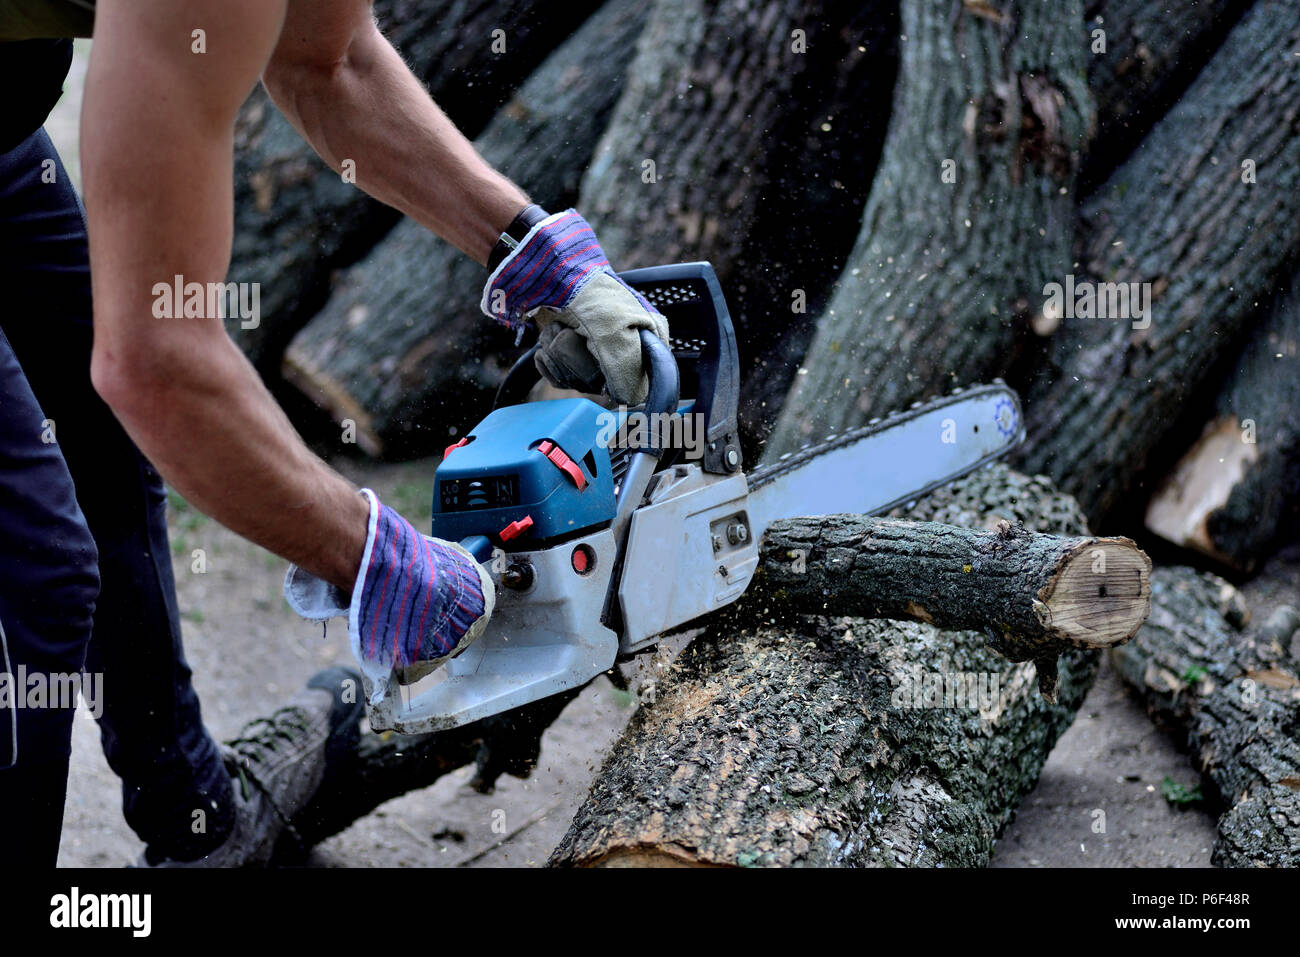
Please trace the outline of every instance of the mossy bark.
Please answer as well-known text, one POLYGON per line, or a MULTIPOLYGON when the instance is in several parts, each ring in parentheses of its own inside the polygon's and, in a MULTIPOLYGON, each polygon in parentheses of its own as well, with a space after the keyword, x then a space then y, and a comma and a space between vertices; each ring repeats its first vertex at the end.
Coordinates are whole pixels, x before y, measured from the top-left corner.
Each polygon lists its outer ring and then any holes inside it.
POLYGON ((1233 587, 1217 577, 1182 567, 1158 569, 1153 576, 1153 609, 1149 620, 1131 643, 1110 652, 1120 675, 1140 696, 1157 719, 1183 736, 1195 765, 1209 786, 1211 798, 1223 808, 1212 860, 1218 866, 1300 866, 1300 665, 1290 652, 1292 635, 1300 628, 1300 614, 1290 605, 1282 605, 1260 625, 1248 628, 1245 604, 1233 587))

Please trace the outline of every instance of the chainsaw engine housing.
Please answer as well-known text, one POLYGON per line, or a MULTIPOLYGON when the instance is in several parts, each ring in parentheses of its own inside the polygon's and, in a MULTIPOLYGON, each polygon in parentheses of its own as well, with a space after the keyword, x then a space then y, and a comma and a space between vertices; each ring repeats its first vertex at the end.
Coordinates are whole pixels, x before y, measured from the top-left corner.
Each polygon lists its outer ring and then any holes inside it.
POLYGON ((610 451, 597 441, 603 417, 611 414, 586 398, 561 398, 499 408, 488 415, 461 442, 451 447, 435 472, 432 535, 454 541, 481 534, 505 550, 532 549, 607 526, 617 511, 610 451))

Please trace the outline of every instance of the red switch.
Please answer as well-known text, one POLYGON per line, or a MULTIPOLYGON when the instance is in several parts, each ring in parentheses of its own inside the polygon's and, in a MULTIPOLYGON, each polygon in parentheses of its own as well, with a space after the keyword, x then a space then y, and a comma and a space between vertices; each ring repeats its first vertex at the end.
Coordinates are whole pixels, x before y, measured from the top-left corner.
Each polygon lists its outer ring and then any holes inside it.
POLYGON ((457 442, 445 448, 444 455, 444 459, 451 454, 450 452, 465 445, 470 441, 470 437, 468 436, 462 438, 457 442))
POLYGON ((534 525, 532 517, 527 515, 523 518, 512 522, 503 528, 499 533, 499 537, 503 542, 508 541, 516 537, 534 525))
POLYGON ((588 483, 586 478, 580 467, 560 448, 549 440, 543 440, 536 448, 554 464, 568 475, 575 484, 579 491, 584 490, 588 483))

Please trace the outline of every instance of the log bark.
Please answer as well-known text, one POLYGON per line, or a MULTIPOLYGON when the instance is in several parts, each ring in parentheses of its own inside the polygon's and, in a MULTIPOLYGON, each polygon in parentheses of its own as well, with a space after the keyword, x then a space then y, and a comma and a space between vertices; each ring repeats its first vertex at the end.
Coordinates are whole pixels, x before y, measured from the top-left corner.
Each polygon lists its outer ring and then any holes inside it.
POLYGON ((1293 275, 1288 288, 1275 299, 1247 341, 1219 395, 1213 415, 1195 444, 1187 451, 1149 503, 1146 515, 1146 528, 1168 540, 1202 553, 1240 573, 1252 573, 1277 544, 1294 536, 1300 500, 1300 424, 1295 416, 1300 408, 1300 289, 1293 275))
POLYGON ((417 735, 363 733, 356 751, 331 763, 313 799, 293 818, 273 853, 275 863, 285 865, 300 862, 314 845, 341 831, 386 802, 411 791, 427 788, 446 774, 473 763, 477 769, 470 785, 481 793, 491 793, 498 777, 504 773, 525 779, 537 765, 543 733, 582 689, 574 689, 451 731, 417 735))
POLYGON ((783 520, 768 528, 760 550, 760 571, 745 598, 747 604, 785 613, 823 614, 919 621, 947 630, 989 630, 996 635, 997 650, 1014 662, 1055 657, 1068 647, 1105 648, 1130 640, 1149 612, 1151 560, 1127 538, 1069 537, 1033 532, 1004 520, 994 532, 934 522, 914 522, 849 515, 783 520))
MULTIPOLYGON (((373 200, 327 167, 285 120, 259 86, 244 107, 236 128, 234 247, 228 281, 261 283, 261 321, 255 328, 244 329, 239 321, 227 322, 228 331, 265 377, 278 378, 281 354, 296 331, 321 307, 328 295, 331 273, 356 260, 398 222, 399 213, 373 200)), ((599 5, 599 0, 586 0, 543 7, 496 0, 376 0, 376 16, 381 28, 451 119, 470 137, 477 135, 518 84, 599 5), (493 30, 504 30, 506 53, 493 53, 493 30)))
MULTIPOLYGON (((284 377, 338 419, 356 422, 358 444, 367 454, 393 456, 427 454, 448 444, 448 428, 468 426, 489 407, 492 394, 513 359, 514 335, 480 313, 479 298, 486 275, 482 267, 416 223, 404 220, 360 262, 341 275, 325 308, 293 339, 284 359, 284 377)), ((486 160, 528 189, 535 201, 556 210, 574 201, 579 179, 622 88, 626 69, 646 14, 636 0, 611 0, 548 58, 474 142, 486 160)))
MULTIPOLYGON (((1097 131, 1085 146, 1076 189, 1081 196, 1100 183, 1137 147, 1153 125, 1170 108, 1214 52, 1222 38, 1250 4, 1248 0, 1174 0, 1156 6, 1144 0, 1088 0, 1086 8, 1087 80, 1095 105, 1097 131), (1092 52, 1095 29, 1105 29, 1106 52, 1092 52)), ((821 208, 812 203, 805 209, 792 209, 788 215, 789 235, 763 240, 772 265, 745 277, 746 293, 738 300, 740 313, 762 319, 765 331, 743 338, 750 359, 742 390, 741 425, 748 447, 769 435, 814 331, 811 318, 824 310, 830 289, 824 274, 787 261, 800 250, 815 251, 810 261, 839 269, 848 249, 831 256, 816 245, 819 236, 836 233, 821 208), (763 303, 783 304, 795 284, 789 277, 811 275, 807 315, 786 315, 786 309, 764 311, 763 303), (814 236, 799 236, 799 227, 810 228, 814 236)), ((862 202, 850 203, 857 192, 850 186, 842 204, 859 216, 862 202)), ((886 79, 865 87, 883 98, 890 87, 886 79)), ((844 180, 853 170, 851 155, 835 175, 844 180)), ((859 165, 864 172, 875 171, 874 161, 859 165)), ((968 282, 983 282, 982 276, 972 275, 968 282)), ((839 110, 827 110, 827 115, 841 115, 839 110)), ((1020 360, 1031 364, 1035 354, 1020 360)))
POLYGON ((1219 866, 1300 866, 1300 745, 1295 732, 1300 720, 1300 664, 1288 648, 1300 624, 1300 614, 1290 605, 1281 605, 1258 627, 1247 630, 1244 604, 1234 588, 1217 577, 1185 568, 1162 568, 1154 572, 1152 617, 1132 642, 1111 652, 1119 674, 1139 695, 1155 718, 1184 737, 1194 764, 1203 775, 1211 798, 1223 808, 1211 862, 1219 866))
MULTIPOLYGON (((558 865, 864 865, 977 866, 988 862, 994 840, 1034 782, 1050 748, 1069 724, 1096 672, 1095 652, 1072 648, 1061 656, 1061 682, 1055 705, 1038 695, 1032 665, 1009 663, 987 647, 982 632, 941 632, 932 626, 815 616, 797 623, 712 624, 688 646, 618 740, 550 863, 558 865)), ((1040 479, 1017 476, 998 466, 917 501, 910 514, 919 521, 957 515, 974 527, 1019 520, 1032 530, 1078 535, 1087 533, 1077 506, 1040 479)))
POLYGON ((810 437, 842 431, 964 382, 1001 374, 1010 364, 1046 282, 1067 271, 1071 258, 1074 183, 1081 151, 1093 118, 1085 77, 1081 3, 971 2, 956 5, 936 0, 902 0, 902 58, 889 131, 856 246, 825 312, 764 453, 769 458, 799 447, 810 437))
MULTIPOLYGON (((1145 588, 1131 586, 1117 569, 1143 570, 1145 558, 1124 540, 1107 541, 1078 536, 1082 526, 1070 500, 1054 495, 1043 483, 998 470, 919 500, 912 513, 992 524, 993 530, 983 532, 930 522, 905 522, 848 516, 796 519, 776 524, 762 550, 763 577, 747 592, 742 609, 725 612, 719 635, 735 628, 734 622, 787 620, 806 611, 824 611, 827 601, 858 616, 916 617, 917 611, 875 577, 884 575, 905 593, 925 597, 927 615, 942 624, 979 626, 981 632, 967 632, 948 661, 948 636, 924 628, 926 663, 946 662, 945 669, 927 675, 900 655, 904 647, 898 635, 886 642, 889 677, 902 682, 887 692, 902 707, 930 708, 927 696, 982 703, 998 711, 1011 706, 1027 722, 1032 714, 1049 716, 1047 728, 1017 727, 1039 749, 1065 726, 1064 711, 1032 704, 1033 672, 1007 672, 1003 658, 979 647, 986 637, 1006 655, 1038 658, 1065 649, 1063 691, 1056 708, 1073 708, 1091 679, 1092 659, 1074 649, 1099 643, 1066 625, 1048 626, 1032 613, 1019 615, 1000 604, 982 599, 977 612, 965 607, 973 579, 983 580, 985 594, 1000 594, 1023 610, 1030 591, 1056 609, 1082 549, 1091 568, 1093 546, 1107 548, 1116 558, 1103 578, 1132 593, 1125 613, 1114 615, 1114 593, 1106 600, 1108 620, 1145 611, 1145 588), (846 528, 860 561, 847 576, 834 572, 836 594, 828 599, 826 570, 844 556, 846 528), (973 570, 947 588, 925 582, 932 574, 952 579, 946 566, 970 562, 973 570), (1024 521, 1067 534, 1063 538, 1020 529, 1008 538, 1009 521, 1024 521), (791 575, 789 551, 807 548, 807 573, 791 575), (868 530, 876 544, 869 551, 856 545, 868 530), (1013 702, 1002 689, 1006 681, 1014 682, 1013 702), (993 671, 977 672, 973 665, 992 666, 993 671)), ((428 735, 363 734, 357 753, 332 763, 315 799, 294 818, 276 853, 277 863, 299 862, 309 848, 392 798, 428 786, 459 766, 477 764, 473 786, 488 792, 502 772, 525 778, 537 763, 543 733, 575 696, 576 690, 459 729, 428 735)), ((935 799, 933 787, 907 798, 910 814, 918 813, 915 802, 935 799)), ((890 625, 857 621, 864 633, 886 635, 890 625)), ((1113 627, 1105 641, 1117 640, 1125 625, 1113 627)), ((933 722, 921 721, 916 733, 931 733, 933 722)), ((990 839, 984 828, 974 838, 977 843, 990 839)), ((984 818, 971 818, 982 829, 984 818)))
POLYGON ((886 0, 762 0, 659 0, 632 70, 630 82, 583 182, 581 202, 614 262, 627 267, 703 259, 712 262, 722 284, 739 339, 742 363, 741 420, 746 431, 757 430, 779 405, 796 361, 811 334, 811 323, 851 249, 884 136, 896 66, 897 4, 886 0), (654 163, 653 181, 646 182, 646 161, 654 163))
POLYGON ((1256 307, 1287 274, 1300 243, 1300 142, 1292 129, 1300 112, 1300 81, 1286 52, 1300 44, 1300 1, 1266 0, 1245 15, 1175 108, 1157 124, 1143 146, 1083 207, 1085 242, 1079 280, 1138 284, 1150 292, 1149 326, 1137 329, 1127 318, 1065 319, 1056 331, 1052 360, 1025 389, 1028 440, 1015 460, 1028 471, 1045 471, 1076 496, 1095 526, 1103 524, 1119 505, 1143 504, 1133 492, 1152 480, 1143 470, 1179 419, 1247 327, 1256 307), (1243 182, 1245 161, 1255 164, 1257 183, 1243 182))
POLYGON ((1169 0, 1156 4, 1141 0, 1085 0, 1088 84, 1097 106, 1096 135, 1090 140, 1079 176, 1079 192, 1084 195, 1102 183, 1143 139, 1158 120, 1167 113, 1211 57, 1231 28, 1251 5, 1252 0, 1169 0), (1104 31, 1105 52, 1094 50, 1096 30, 1104 31))

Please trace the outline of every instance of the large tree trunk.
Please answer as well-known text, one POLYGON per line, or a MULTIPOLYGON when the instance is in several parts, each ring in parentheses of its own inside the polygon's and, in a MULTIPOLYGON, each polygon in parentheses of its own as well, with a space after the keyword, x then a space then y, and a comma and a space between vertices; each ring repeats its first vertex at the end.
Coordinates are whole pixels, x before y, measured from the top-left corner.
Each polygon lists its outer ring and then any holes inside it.
POLYGON ((924 397, 1007 369, 1046 282, 1065 273, 1071 259, 1074 175, 1091 120, 1081 38, 1082 11, 1079 2, 1015 2, 954 4, 937 0, 903 0, 902 11, 903 48, 890 129, 854 252, 823 316, 765 452, 769 457, 795 449, 809 439, 854 427, 924 397))
POLYGON ((1218 578, 1185 568, 1158 569, 1153 576, 1153 608, 1151 618, 1132 643, 1111 652, 1118 671, 1161 722, 1183 733, 1195 765, 1204 775, 1214 799, 1225 808, 1212 858, 1218 866, 1300 866, 1300 743, 1295 732, 1300 720, 1300 673, 1289 649, 1292 636, 1300 626, 1300 612, 1283 604, 1260 626, 1246 631, 1242 600, 1232 587, 1218 578))
MULTIPOLYGON (((338 418, 355 421, 358 444, 370 455, 426 454, 447 444, 448 427, 470 425, 485 409, 511 358, 515 335, 480 312, 479 298, 486 275, 481 266, 409 219, 405 221, 337 281, 329 302, 292 342, 283 364, 286 378, 338 418)), ((646 14, 638 0, 610 0, 546 61, 492 121, 474 144, 487 161, 528 188, 534 200, 551 208, 564 208, 576 198, 580 171, 585 167, 618 96, 646 14)))
POLYGON ((761 0, 659 0, 624 96, 582 185, 582 203, 612 259, 622 267, 701 259, 712 261, 727 296, 742 355, 741 420, 752 429, 764 418, 763 403, 778 407, 788 380, 768 373, 791 348, 802 352, 811 323, 852 246, 883 139, 896 63, 897 4, 888 0, 761 0))
MULTIPOLYGON (((1095 651, 1071 650, 1062 655, 1060 691, 1054 704, 1039 696, 1030 664, 1010 664, 987 647, 983 632, 941 632, 930 625, 816 617, 741 626, 734 621, 713 624, 687 648, 617 742, 551 862, 562 865, 710 864, 717 865, 817 865, 840 864, 977 866, 988 861, 995 838, 1034 783, 1051 746, 1069 724, 1095 674, 1095 651)), ((920 520, 957 517, 976 527, 1018 520, 1035 530, 1077 535, 1085 531, 1076 505, 1041 482, 997 468, 978 473, 918 502, 911 515, 920 520)))
POLYGON ((1267 557, 1275 544, 1285 540, 1295 531, 1295 517, 1300 504, 1300 318, 1300 277, 1293 276, 1288 289, 1274 301, 1246 344, 1218 398, 1212 418, 1150 502, 1146 516, 1147 528, 1172 542, 1196 550, 1240 572, 1250 573, 1267 557))
MULTIPOLYGON (((320 308, 329 294, 331 272, 356 260, 398 222, 399 213, 373 200, 327 167, 283 118, 259 86, 243 109, 236 130, 234 246, 229 281, 261 283, 261 323, 245 330, 237 319, 226 324, 233 338, 265 376, 277 377, 281 354, 296 331, 320 308)), ((540 6, 497 0, 376 0, 376 16, 380 26, 448 115, 468 136, 475 136, 532 70, 599 5, 599 0, 540 6), (505 53, 493 52, 493 30, 504 30, 505 53)))
POLYGON ((1150 326, 1136 330, 1127 319, 1064 319, 1055 337, 1054 361, 1025 397, 1029 436, 1017 460, 1029 471, 1045 471, 1076 496, 1095 525, 1101 523, 1143 483, 1143 469, 1185 405, 1193 401, 1218 361, 1228 356, 1259 302, 1267 299, 1300 247, 1300 139, 1292 131, 1300 110, 1300 80, 1287 53, 1300 44, 1300 0, 1260 0, 1240 22, 1177 106, 1157 125, 1142 147, 1083 208, 1087 236, 1080 280, 1150 284, 1150 326), (1253 162, 1259 182, 1243 183, 1244 161, 1253 162))

